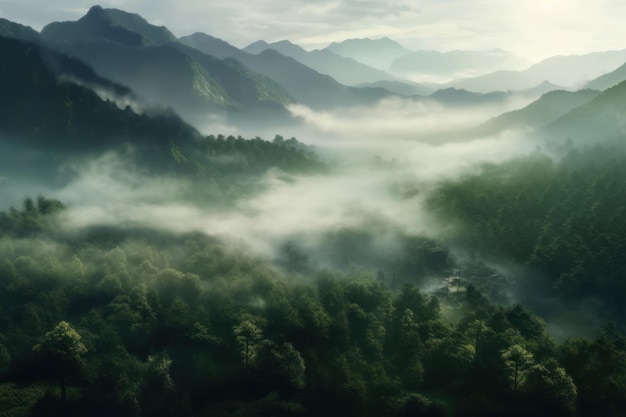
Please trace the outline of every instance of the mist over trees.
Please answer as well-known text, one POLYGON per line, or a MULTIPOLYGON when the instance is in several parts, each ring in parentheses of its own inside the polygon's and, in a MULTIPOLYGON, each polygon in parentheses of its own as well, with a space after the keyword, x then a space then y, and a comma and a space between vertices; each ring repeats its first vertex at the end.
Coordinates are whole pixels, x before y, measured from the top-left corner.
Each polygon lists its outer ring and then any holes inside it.
MULTIPOLYGON (((1 279, 3 288, 1 319, 3 392, 18 391, 24 402, 33 404, 32 415, 63 413, 69 415, 227 415, 237 414, 274 415, 345 414, 378 415, 449 415, 454 413, 523 415, 522 409, 545 415, 571 415, 588 410, 618 410, 623 397, 612 397, 610 387, 626 377, 626 343, 610 326, 594 340, 570 340, 558 347, 546 333, 543 322, 519 304, 504 308, 490 303, 473 288, 441 299, 423 294, 410 283, 393 292, 371 272, 355 270, 348 273, 314 270, 306 281, 292 277, 263 260, 252 258, 212 238, 198 234, 170 235, 158 231, 95 227, 77 235, 67 235, 55 219, 62 205, 42 197, 36 206, 28 199, 12 216, 37 217, 41 226, 35 229, 24 226, 3 227, 1 279), (451 322, 442 312, 441 302, 457 311, 457 319, 451 322), (605 385, 601 405, 595 397, 605 385), (581 367, 580 355, 592 366, 581 367), (21 390, 17 383, 32 387, 29 391, 21 390), (600 370, 610 362, 610 374, 600 370)), ((20 406, 13 403, 12 412, 19 414, 20 406)))
POLYGON ((0 416, 60 416, 197 417, 210 416, 621 416, 626 415, 626 313, 625 306, 626 153, 623 118, 626 89, 621 68, 587 84, 599 90, 550 91, 608 70, 624 59, 623 50, 547 59, 522 71, 500 71, 443 85, 417 84, 390 76, 385 69, 453 73, 491 68, 515 57, 504 51, 410 51, 391 39, 343 41, 311 53, 288 41, 269 44, 261 40, 242 50, 204 33, 178 39, 166 28, 154 26, 137 14, 94 6, 80 21, 51 23, 40 32, 0 18, 0 336, 0 416), (243 137, 249 127, 260 131, 243 137))
POLYGON ((597 297, 605 302, 603 316, 623 323, 624 313, 622 298, 623 290, 622 234, 623 230, 624 151, 622 147, 607 145, 583 149, 573 149, 557 162, 540 153, 500 164, 484 166, 480 173, 451 182, 443 183, 431 197, 429 204, 433 212, 450 223, 448 240, 486 259, 512 261, 522 266, 518 285, 535 293, 541 287, 543 295, 558 297, 559 302, 577 302, 587 297, 597 297))

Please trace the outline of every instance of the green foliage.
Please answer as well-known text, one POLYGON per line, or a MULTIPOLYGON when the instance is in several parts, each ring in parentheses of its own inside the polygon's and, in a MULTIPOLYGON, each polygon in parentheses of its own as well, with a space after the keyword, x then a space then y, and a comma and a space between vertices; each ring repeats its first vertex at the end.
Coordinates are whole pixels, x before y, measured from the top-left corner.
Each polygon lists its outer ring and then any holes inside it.
POLYGON ((33 350, 37 353, 53 361, 57 361, 63 364, 72 364, 80 361, 82 356, 88 351, 81 341, 81 337, 68 322, 61 321, 50 332, 46 333, 41 343, 34 346, 33 350))
POLYGON ((243 364, 246 369, 248 368, 250 364, 255 358, 257 354, 257 349, 262 337, 262 331, 255 322, 254 317, 245 314, 240 323, 233 327, 233 331, 236 337, 236 339, 240 347, 240 352, 243 364))
MULTIPOLYGON (((454 298, 459 317, 452 323, 442 316, 440 301, 409 285, 394 293, 370 272, 300 272, 292 279, 263 260, 251 258, 215 239, 198 234, 175 234, 98 227, 71 238, 51 227, 27 238, 19 225, 0 242, 0 347, 4 346, 4 379, 22 383, 14 388, 16 397, 29 396, 27 385, 52 378, 62 384, 63 402, 56 393, 27 400, 34 413, 65 408, 70 415, 170 416, 239 415, 512 415, 514 409, 536 414, 539 408, 556 415, 594 415, 595 409, 619 416, 626 371, 626 342, 613 326, 596 340, 570 341, 557 348, 545 333, 545 324, 521 306, 500 307, 491 304, 472 286, 454 298)), ((43 198, 41 207, 33 201, 25 203, 23 213, 49 213, 43 198)))
MULTIPOLYGON (((258 186, 257 177, 272 168, 292 173, 321 171, 323 166, 313 152, 293 139, 271 142, 256 138, 249 140, 238 137, 211 136, 203 138, 198 132, 170 110, 149 110, 139 114, 128 106, 121 110, 113 101, 103 99, 85 85, 92 85, 115 97, 135 100, 127 89, 98 77, 91 68, 76 60, 37 45, 0 37, 0 46, 5 64, 0 69, 0 146, 12 156, 4 161, 7 165, 4 175, 23 176, 23 165, 14 163, 22 158, 33 158, 33 148, 38 156, 32 165, 38 167, 27 173, 54 183, 66 181, 72 173, 59 174, 59 167, 74 158, 101 155, 106 152, 116 152, 125 158, 129 169, 156 175, 181 176, 193 184, 189 196, 211 201, 233 198, 258 186), (69 81, 74 78, 82 82, 76 83, 69 81)), ((247 89, 255 97, 237 97, 245 102, 242 106, 265 107, 268 102, 281 101, 280 93, 282 89, 271 80, 258 76, 249 88, 241 88, 237 81, 250 76, 238 62, 226 63, 194 51, 206 64, 216 66, 222 72, 218 78, 234 83, 231 93, 243 93, 247 89), (259 98, 254 91, 254 84, 266 92, 259 98)), ((178 59, 185 56, 176 50, 185 46, 171 46, 166 49, 178 59)))
POLYGON ((49 199, 39 196, 36 203, 30 198, 26 198, 23 203, 23 209, 20 211, 12 207, 8 212, 0 212, 0 236, 6 235, 22 237, 48 231, 54 226, 55 215, 64 209, 64 205, 58 200, 49 199))
POLYGON ((543 364, 537 364, 528 369, 526 375, 526 379, 524 383, 522 396, 528 399, 528 404, 524 407, 530 411, 534 409, 541 409, 545 415, 558 416, 573 416, 576 412, 577 390, 572 378, 568 375, 564 368, 560 367, 557 361, 553 359, 543 364))
POLYGON ((581 339, 571 339, 567 341, 559 349, 559 360, 576 385, 578 392, 578 407, 581 412, 590 415, 594 413, 608 415, 623 415, 626 404, 623 394, 626 384, 626 353, 622 338, 613 338, 604 332, 593 341, 581 339))
POLYGON ((2 383, 0 386, 0 408, 3 417, 26 417, 30 415, 31 408, 39 401, 43 398, 48 388, 46 385, 36 385, 22 386, 12 383, 2 383))
POLYGON ((622 253, 626 250, 625 241, 622 233, 626 212, 625 155, 621 147, 606 146, 587 149, 583 151, 573 150, 557 163, 540 153, 496 165, 487 165, 477 174, 442 183, 430 197, 429 205, 440 221, 448 226, 446 240, 478 256, 502 262, 515 262, 526 266, 518 274, 528 280, 527 285, 546 295, 557 295, 573 301, 593 295, 605 300, 614 314, 623 315, 621 295, 624 290, 622 253))
POLYGON ((83 364, 82 357, 88 351, 82 342, 80 336, 68 322, 61 321, 50 331, 45 334, 41 343, 34 346, 33 349, 38 360, 39 366, 43 368, 44 372, 51 376, 59 377, 61 381, 61 401, 65 402, 67 398, 66 378, 77 374, 83 364))
POLYGON ((279 344, 269 341, 265 341, 261 346, 258 353, 257 365, 262 373, 269 379, 275 378, 278 379, 278 383, 292 389, 301 389, 305 388, 305 372, 306 368, 304 360, 301 355, 289 342, 279 344))
POLYGON ((502 351, 502 357, 512 383, 512 388, 514 396, 517 392, 518 386, 522 384, 525 378, 527 370, 534 364, 534 360, 533 355, 521 346, 519 345, 513 345, 502 351))

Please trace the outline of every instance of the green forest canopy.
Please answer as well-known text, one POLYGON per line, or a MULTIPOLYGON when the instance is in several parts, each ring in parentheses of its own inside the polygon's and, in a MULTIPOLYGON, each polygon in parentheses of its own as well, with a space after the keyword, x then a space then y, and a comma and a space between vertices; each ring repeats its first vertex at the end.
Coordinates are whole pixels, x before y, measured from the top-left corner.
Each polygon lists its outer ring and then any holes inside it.
POLYGON ((461 318, 452 322, 442 315, 439 298, 425 295, 410 285, 394 292, 368 272, 335 273, 317 270, 307 283, 203 234, 174 235, 152 230, 94 228, 78 235, 66 235, 54 217, 64 208, 57 200, 26 200, 23 209, 3 213, 0 234, 0 367, 2 374, 0 398, 13 415, 155 415, 172 416, 237 415, 523 415, 531 410, 537 415, 619 415, 624 409, 623 389, 626 383, 626 340, 609 326, 595 340, 573 339, 557 346, 546 334, 543 322, 521 306, 499 307, 491 304, 472 287, 444 301, 456 308, 461 318), (72 335, 69 344, 53 343, 55 333, 72 335), (60 375, 67 390, 67 400, 57 394, 60 375))

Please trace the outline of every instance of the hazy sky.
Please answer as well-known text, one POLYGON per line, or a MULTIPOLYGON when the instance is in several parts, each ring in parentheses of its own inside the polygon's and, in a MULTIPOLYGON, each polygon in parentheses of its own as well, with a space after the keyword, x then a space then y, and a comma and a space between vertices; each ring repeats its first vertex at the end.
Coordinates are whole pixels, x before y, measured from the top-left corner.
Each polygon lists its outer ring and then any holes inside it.
MULTIPOLYGON (((425 0, 417 1, 395 0, 249 0, 245 1, 185 0, 102 0, 99 4, 141 14, 152 23, 165 25, 178 37, 198 31, 206 32, 241 47, 259 39, 270 41, 289 39, 307 48, 322 47, 333 41, 359 37, 390 37, 413 49, 507 49, 536 60, 550 55, 583 53, 588 51, 626 48, 626 25, 622 22, 626 12, 626 0, 535 0, 515 1, 493 0, 425 0)), ((48 22, 58 20, 75 20, 84 14, 93 3, 93 0, 0 0, 0 16, 32 27, 39 30, 48 22)))

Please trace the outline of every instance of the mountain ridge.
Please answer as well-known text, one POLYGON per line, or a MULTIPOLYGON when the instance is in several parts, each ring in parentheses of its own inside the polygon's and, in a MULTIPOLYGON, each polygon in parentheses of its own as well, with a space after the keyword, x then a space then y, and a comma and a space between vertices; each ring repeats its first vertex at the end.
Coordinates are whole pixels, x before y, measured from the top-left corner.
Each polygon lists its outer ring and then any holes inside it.
POLYGON ((85 15, 76 21, 53 22, 43 27, 40 35, 50 41, 63 42, 79 42, 88 39, 102 38, 132 46, 138 46, 159 45, 177 40, 175 36, 164 26, 158 27, 150 24, 138 14, 130 13, 117 9, 105 9, 100 6, 92 6, 85 15))
POLYGON ((432 76, 452 76, 456 74, 469 71, 483 73, 506 68, 510 69, 522 67, 526 61, 508 52, 497 49, 486 51, 456 50, 444 52, 432 50, 419 50, 397 58, 393 61, 390 67, 390 72, 394 74, 426 74, 432 76))
POLYGON ((82 59, 105 77, 129 86, 141 96, 152 102, 172 107, 185 116, 192 119, 200 117, 207 112, 225 114, 233 112, 274 109, 278 117, 286 117, 285 105, 293 102, 293 98, 275 81, 249 70, 238 63, 226 61, 200 53, 177 42, 169 41, 174 36, 165 28, 151 25, 140 16, 115 9, 106 9, 96 6, 78 21, 47 25, 42 32, 42 36, 51 46, 82 59))
POLYGON ((36 42, 40 41, 40 34, 30 26, 26 26, 0 17, 0 36, 11 38, 19 39, 29 41, 36 42))
POLYGON ((548 141, 556 143, 560 140, 582 143, 598 142, 602 140, 617 140, 622 141, 626 130, 626 122, 623 116, 626 112, 626 80, 603 91, 587 103, 577 107, 551 123, 542 130, 548 141))
POLYGON ((255 54, 259 53, 266 49, 273 49, 279 52, 283 55, 291 57, 320 73, 328 75, 344 85, 355 86, 359 84, 372 83, 383 81, 402 81, 384 71, 369 66, 359 62, 355 59, 344 57, 326 49, 316 49, 309 51, 287 40, 282 40, 274 43, 268 43, 264 41, 258 41, 243 48, 243 51, 255 54))
POLYGON ((599 95, 601 91, 586 89, 573 92, 562 90, 556 90, 545 93, 538 99, 526 106, 520 109, 504 113, 489 120, 479 126, 474 133, 477 135, 491 135, 499 133, 505 130, 512 129, 540 128, 553 122, 576 108, 589 102, 599 95))
POLYGON ((578 55, 555 56, 547 58, 521 71, 501 70, 477 77, 454 80, 445 85, 477 92, 502 91, 517 91, 531 88, 542 82, 547 81, 570 88, 585 85, 589 80, 611 71, 626 61, 626 50, 610 50, 578 55))
POLYGON ((394 60, 399 57, 413 52, 403 46, 398 42, 386 37, 376 39, 362 38, 353 38, 329 44, 325 49, 345 57, 351 58, 377 69, 388 70, 394 60))
POLYGON ((218 38, 202 33, 197 33, 188 37, 181 38, 181 42, 196 48, 202 52, 222 58, 234 58, 249 68, 278 82, 299 102, 313 108, 330 108, 344 106, 364 104, 373 104, 385 97, 394 95, 388 91, 381 88, 368 88, 364 89, 343 85, 330 76, 319 72, 291 57, 286 56, 273 49, 266 49, 256 55, 241 50, 218 38))
POLYGON ((605 90, 618 84, 625 80, 626 80, 626 62, 624 64, 612 71, 608 73, 602 75, 586 84, 586 88, 605 90))

